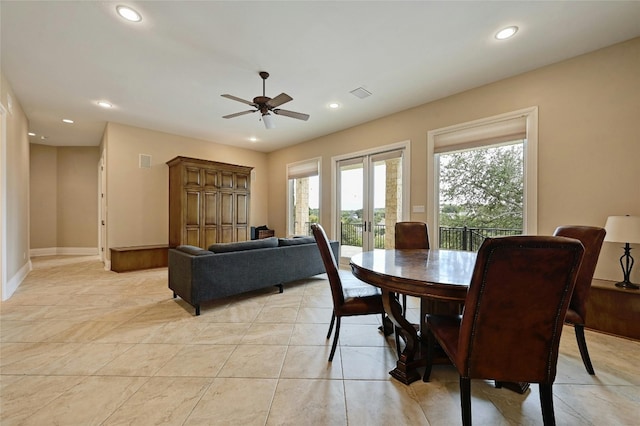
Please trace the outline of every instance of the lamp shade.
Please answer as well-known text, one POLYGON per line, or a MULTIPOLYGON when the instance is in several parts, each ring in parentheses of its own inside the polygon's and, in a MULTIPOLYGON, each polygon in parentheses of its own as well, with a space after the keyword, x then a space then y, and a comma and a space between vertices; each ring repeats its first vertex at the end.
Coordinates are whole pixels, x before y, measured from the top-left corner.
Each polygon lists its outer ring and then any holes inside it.
POLYGON ((604 241, 626 243, 640 243, 640 216, 630 216, 609 216, 605 225, 606 235, 604 241))

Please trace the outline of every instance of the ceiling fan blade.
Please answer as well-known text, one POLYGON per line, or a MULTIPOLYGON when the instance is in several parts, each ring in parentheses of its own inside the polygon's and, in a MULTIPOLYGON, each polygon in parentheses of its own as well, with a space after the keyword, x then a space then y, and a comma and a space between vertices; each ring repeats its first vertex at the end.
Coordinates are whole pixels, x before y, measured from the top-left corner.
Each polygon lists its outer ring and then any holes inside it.
POLYGON ((245 100, 232 95, 226 94, 224 94, 220 96, 233 100, 243 103, 253 106, 256 106, 256 104, 250 101, 245 100))
POLYGON ((226 115, 221 118, 225 118, 227 119, 232 118, 250 113, 253 113, 257 111, 258 110, 246 110, 248 111, 244 111, 227 115, 226 115))
POLYGON ((281 94, 270 100, 265 104, 271 108, 273 108, 283 104, 292 100, 294 99, 290 97, 290 96, 284 93, 281 93, 281 94))
POLYGON ((292 111, 280 109, 274 109, 273 112, 274 114, 281 115, 297 119, 306 121, 311 117, 307 114, 292 111))

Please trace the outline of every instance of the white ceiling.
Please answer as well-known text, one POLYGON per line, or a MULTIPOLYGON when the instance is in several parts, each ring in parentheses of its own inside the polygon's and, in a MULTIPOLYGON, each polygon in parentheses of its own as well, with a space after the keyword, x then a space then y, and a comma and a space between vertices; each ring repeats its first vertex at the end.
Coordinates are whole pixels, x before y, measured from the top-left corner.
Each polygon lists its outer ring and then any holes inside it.
POLYGON ((523 2, 335 1, 258 2, 236 1, 131 1, 107 2, 85 1, 4 1, 0 1, 1 68, 30 121, 31 141, 53 145, 99 145, 106 122, 110 121, 267 152, 340 130, 481 85, 640 36, 640 1, 523 2), (249 100, 262 93, 261 69, 272 74, 266 83, 266 94, 272 98, 283 91, 295 99, 281 108, 311 114, 308 122, 276 115, 276 129, 266 130, 257 113, 226 120, 221 116, 249 109, 246 105, 219 96, 226 93, 249 100), (125 22, 114 13, 116 4, 127 4, 143 14, 141 23, 125 22), (513 39, 500 42, 493 37, 497 30, 513 24, 521 29, 513 39), (348 92, 361 86, 374 95, 361 100, 348 92), (108 111, 95 104, 104 98, 116 106, 108 111), (343 107, 331 111, 326 105, 336 101, 343 107), (73 125, 61 123, 63 117, 75 120, 73 125))

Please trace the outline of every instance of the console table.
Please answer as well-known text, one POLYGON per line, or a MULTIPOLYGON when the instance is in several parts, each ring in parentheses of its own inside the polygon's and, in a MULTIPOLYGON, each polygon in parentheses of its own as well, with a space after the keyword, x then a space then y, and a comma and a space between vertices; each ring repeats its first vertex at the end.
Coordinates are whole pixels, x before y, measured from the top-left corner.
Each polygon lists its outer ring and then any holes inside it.
POLYGON ((614 281, 610 281, 598 279, 593 279, 591 288, 587 304, 587 315, 585 327, 594 330, 625 337, 640 340, 640 298, 640 290, 630 290, 616 287, 614 281))

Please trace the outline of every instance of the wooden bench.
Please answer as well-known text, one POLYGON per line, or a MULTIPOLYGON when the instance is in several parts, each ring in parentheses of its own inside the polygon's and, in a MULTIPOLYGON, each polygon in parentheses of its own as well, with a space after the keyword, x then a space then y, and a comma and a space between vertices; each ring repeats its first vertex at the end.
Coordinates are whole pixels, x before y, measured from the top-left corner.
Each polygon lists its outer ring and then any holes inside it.
POLYGON ((150 245, 146 246, 119 247, 110 249, 111 257, 111 270, 115 272, 124 272, 163 267, 168 267, 168 245, 150 245))

